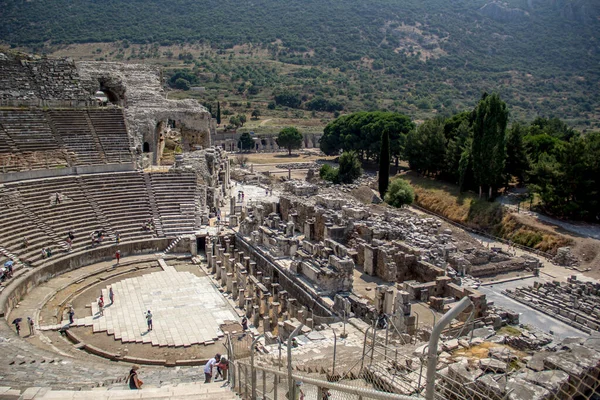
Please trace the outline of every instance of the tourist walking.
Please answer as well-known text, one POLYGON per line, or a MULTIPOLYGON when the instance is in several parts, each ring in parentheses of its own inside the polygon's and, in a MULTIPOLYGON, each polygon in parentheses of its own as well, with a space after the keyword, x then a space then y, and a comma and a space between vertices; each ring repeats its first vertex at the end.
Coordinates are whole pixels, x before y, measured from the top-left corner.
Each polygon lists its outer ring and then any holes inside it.
POLYGON ((33 336, 35 332, 34 329, 34 322, 32 318, 31 317, 27 317, 28 324, 29 330, 29 335, 32 336, 33 336))
POLYGON ((69 240, 70 238, 72 242, 75 238, 75 237, 72 231, 70 230, 69 229, 67 236, 68 234, 69 240))
POLYGON ((153 327, 153 322, 152 320, 153 316, 150 310, 148 310, 146 314, 147 325, 148 327, 148 331, 152 331, 153 327))
POLYGON ((129 388, 132 390, 137 390, 142 388, 143 383, 144 382, 139 379, 137 372, 140 367, 138 366, 140 365, 133 365, 125 382, 129 384, 129 388))
POLYGON ((249 330, 248 329, 248 319, 244 316, 242 319, 241 323, 243 331, 249 330))
POLYGON ((20 318, 15 318, 17 319, 13 320, 13 324, 15 325, 15 329, 18 336, 20 336, 20 323, 22 319, 20 318))
POLYGON ((117 246, 120 242, 120 234, 117 230, 115 233, 115 244, 117 244, 117 246))
POLYGON ((61 202, 60 198, 59 193, 55 193, 55 204, 60 204, 61 202))
POLYGON ((69 313, 68 311, 69 319, 69 323, 72 324, 74 323, 74 318, 75 312, 73 306, 70 306, 69 313))
POLYGON ((103 316, 104 300, 102 295, 101 295, 98 300, 99 315, 102 316, 103 316))
POLYGON ((114 302, 114 294, 112 286, 109 289, 109 297, 111 304, 110 302, 111 306, 114 302))
POLYGON ((119 265, 121 255, 120 250, 117 250, 115 254, 116 262, 117 265, 119 265))
POLYGON ((67 236, 66 242, 67 246, 67 250, 68 252, 72 251, 72 240, 68 237, 67 236))
POLYGON ((204 367, 205 381, 204 383, 210 383, 212 378, 213 368, 219 363, 221 356, 221 355, 217 353, 217 354, 206 363, 204 367))

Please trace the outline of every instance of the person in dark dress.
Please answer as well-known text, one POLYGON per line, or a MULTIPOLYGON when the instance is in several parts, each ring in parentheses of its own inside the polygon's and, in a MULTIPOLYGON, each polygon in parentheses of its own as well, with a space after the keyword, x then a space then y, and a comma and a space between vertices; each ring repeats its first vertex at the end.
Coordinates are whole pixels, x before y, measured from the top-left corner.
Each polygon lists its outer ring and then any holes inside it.
POLYGON ((128 382, 129 386, 130 389, 135 390, 141 389, 143 382, 138 378, 137 371, 140 367, 138 365, 134 365, 130 371, 127 379, 126 382, 128 382))

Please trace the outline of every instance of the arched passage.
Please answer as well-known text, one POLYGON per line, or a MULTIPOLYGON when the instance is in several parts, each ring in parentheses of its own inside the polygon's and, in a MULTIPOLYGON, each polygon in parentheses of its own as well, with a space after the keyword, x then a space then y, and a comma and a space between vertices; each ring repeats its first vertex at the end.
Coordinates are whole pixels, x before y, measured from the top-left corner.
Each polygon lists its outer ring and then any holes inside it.
POLYGON ((143 145, 143 152, 145 153, 149 153, 151 151, 150 148, 150 144, 148 142, 144 142, 143 145))

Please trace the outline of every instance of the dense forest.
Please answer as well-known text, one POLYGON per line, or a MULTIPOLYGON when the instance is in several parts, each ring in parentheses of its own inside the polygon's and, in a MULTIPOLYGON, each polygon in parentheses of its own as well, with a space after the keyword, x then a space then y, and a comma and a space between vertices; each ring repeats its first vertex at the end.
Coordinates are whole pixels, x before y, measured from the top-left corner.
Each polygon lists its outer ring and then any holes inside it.
MULTIPOLYGON (((39 52, 53 45, 89 42, 143 43, 150 46, 198 43, 223 51, 240 44, 267 57, 254 65, 236 66, 226 64, 220 68, 241 68, 234 83, 250 98, 261 89, 274 90, 287 83, 274 76, 272 65, 259 63, 271 60, 288 65, 309 66, 293 79, 300 92, 314 81, 325 84, 327 90, 308 100, 305 109, 331 111, 350 109, 401 111, 414 108, 448 116, 474 103, 483 91, 495 91, 511 104, 513 115, 531 120, 538 115, 561 118, 580 127, 595 126, 598 119, 600 42, 600 7, 592 0, 510 0, 500 3, 487 0, 305 0, 293 2, 262 0, 252 2, 165 0, 100 1, 84 0, 0 0, 3 18, 0 28, 0 40, 13 46, 24 46, 39 52), (267 72, 259 73, 265 64, 267 72)), ((195 66, 198 78, 205 72, 218 72, 203 59, 189 59, 190 67, 195 66)))
POLYGON ((551 215, 597 222, 600 218, 600 132, 581 133, 569 127, 560 119, 539 117, 527 124, 518 122, 508 125, 509 114, 507 104, 496 94, 484 94, 475 108, 444 118, 439 117, 427 120, 415 127, 406 116, 399 114, 375 112, 360 112, 340 117, 327 125, 320 145, 323 152, 329 155, 337 154, 341 151, 355 151, 364 158, 378 157, 381 144, 381 132, 389 136, 390 155, 407 161, 411 169, 426 175, 457 184, 463 190, 473 190, 483 198, 493 199, 501 190, 517 185, 527 186, 531 203, 535 198, 538 208, 551 215))

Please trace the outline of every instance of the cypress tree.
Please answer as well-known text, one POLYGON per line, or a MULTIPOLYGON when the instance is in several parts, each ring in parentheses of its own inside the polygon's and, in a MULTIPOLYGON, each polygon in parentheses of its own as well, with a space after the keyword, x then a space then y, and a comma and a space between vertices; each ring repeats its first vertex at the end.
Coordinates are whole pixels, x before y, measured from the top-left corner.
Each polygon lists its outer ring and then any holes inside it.
POLYGON ((382 134, 380 154, 379 161, 380 162, 379 169, 379 180, 378 185, 379 191, 381 198, 384 198, 389 186, 389 176, 390 154, 390 144, 389 133, 387 129, 385 129, 382 134))
POLYGON ((217 120, 217 124, 220 125, 221 123, 221 117, 220 102, 218 102, 217 105, 217 114, 216 118, 217 120))

